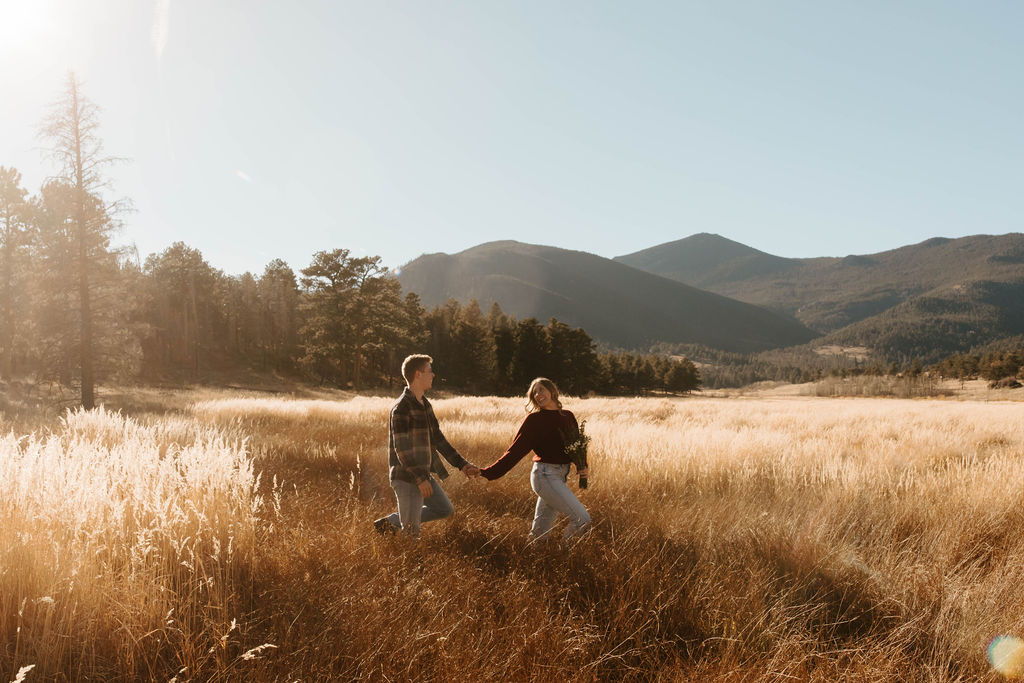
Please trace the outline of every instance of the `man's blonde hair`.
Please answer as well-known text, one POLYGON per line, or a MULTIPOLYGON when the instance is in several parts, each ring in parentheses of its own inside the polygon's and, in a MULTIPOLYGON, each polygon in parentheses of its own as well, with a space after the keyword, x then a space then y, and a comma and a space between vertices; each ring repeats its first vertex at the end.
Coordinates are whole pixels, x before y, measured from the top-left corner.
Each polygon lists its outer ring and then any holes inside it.
POLYGON ((415 376, 415 372, 424 370, 427 365, 434 361, 430 356, 423 354, 414 354, 406 357, 403 362, 401 368, 401 372, 407 383, 411 384, 415 376))

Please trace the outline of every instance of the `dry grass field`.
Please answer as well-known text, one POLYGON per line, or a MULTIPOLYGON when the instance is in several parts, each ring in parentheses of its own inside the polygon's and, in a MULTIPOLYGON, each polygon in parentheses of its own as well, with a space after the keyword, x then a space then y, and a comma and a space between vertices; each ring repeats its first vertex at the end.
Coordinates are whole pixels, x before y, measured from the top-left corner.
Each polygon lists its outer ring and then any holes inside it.
MULTIPOLYGON (((591 433, 591 487, 580 495, 596 523, 591 535, 567 547, 525 545, 534 502, 526 461, 496 483, 454 475, 444 484, 457 510, 452 518, 424 526, 420 542, 376 535, 370 521, 394 509, 386 468, 387 398, 308 400, 200 393, 124 401, 131 417, 114 412, 75 413, 28 431, 25 415, 0 424, 0 477, 0 680, 66 680, 699 681, 999 681, 1020 666, 1010 639, 996 647, 997 672, 986 655, 996 637, 1024 634, 1024 402, 768 397, 567 400, 591 433)), ((482 466, 501 454, 524 415, 520 399, 455 398, 434 401, 445 435, 466 457, 482 466)))

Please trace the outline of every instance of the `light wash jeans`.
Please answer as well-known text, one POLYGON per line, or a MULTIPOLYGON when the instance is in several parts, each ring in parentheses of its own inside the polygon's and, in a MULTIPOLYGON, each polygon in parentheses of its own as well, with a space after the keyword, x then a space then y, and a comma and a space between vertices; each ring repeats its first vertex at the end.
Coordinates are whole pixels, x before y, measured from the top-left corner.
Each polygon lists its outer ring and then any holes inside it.
POLYGON ((417 484, 395 479, 391 482, 398 504, 398 511, 387 517, 388 522, 396 529, 400 529, 414 537, 418 537, 421 524, 448 517, 453 514, 454 510, 453 506, 440 484, 432 476, 429 480, 433 491, 432 495, 424 499, 417 484))
POLYGON ((539 462, 535 462, 531 474, 531 487, 538 496, 533 524, 530 535, 532 540, 540 540, 550 532, 560 513, 566 515, 570 521, 563 534, 566 539, 578 534, 585 533, 589 528, 591 519, 586 509, 571 491, 566 483, 571 465, 567 464, 561 465, 539 462))

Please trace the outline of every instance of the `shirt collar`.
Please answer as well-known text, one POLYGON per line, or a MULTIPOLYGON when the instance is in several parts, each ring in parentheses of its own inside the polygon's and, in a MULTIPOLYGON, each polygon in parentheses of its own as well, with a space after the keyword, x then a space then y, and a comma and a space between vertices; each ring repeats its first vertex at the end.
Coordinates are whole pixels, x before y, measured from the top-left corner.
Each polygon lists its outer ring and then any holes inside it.
POLYGON ((403 391, 402 398, 410 401, 414 405, 425 409, 429 404, 429 402, 424 394, 422 398, 422 403, 419 402, 411 391, 407 385, 403 391))

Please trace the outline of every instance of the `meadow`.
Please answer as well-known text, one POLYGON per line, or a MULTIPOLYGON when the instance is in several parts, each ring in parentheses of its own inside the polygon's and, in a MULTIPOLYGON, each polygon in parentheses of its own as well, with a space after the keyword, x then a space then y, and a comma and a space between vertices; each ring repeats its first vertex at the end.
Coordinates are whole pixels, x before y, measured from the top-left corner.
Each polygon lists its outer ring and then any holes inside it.
MULTIPOLYGON (((58 420, 3 419, 0 443, 0 678, 32 680, 313 680, 998 681, 1024 667, 1011 650, 994 671, 986 652, 996 637, 1024 635, 1024 402, 741 396, 726 398, 567 399, 591 435, 591 487, 579 495, 596 522, 590 535, 570 545, 527 546, 526 539, 534 503, 526 461, 496 483, 454 475, 444 484, 457 510, 452 518, 424 526, 420 542, 375 534, 371 521, 394 510, 385 457, 388 398, 306 399, 200 392, 122 400, 123 411, 70 412, 58 420)), ((503 452, 524 414, 521 399, 456 397, 433 402, 446 436, 470 461, 486 465, 503 452)))

